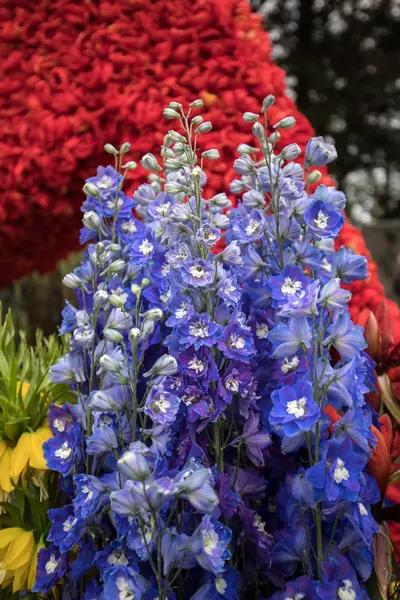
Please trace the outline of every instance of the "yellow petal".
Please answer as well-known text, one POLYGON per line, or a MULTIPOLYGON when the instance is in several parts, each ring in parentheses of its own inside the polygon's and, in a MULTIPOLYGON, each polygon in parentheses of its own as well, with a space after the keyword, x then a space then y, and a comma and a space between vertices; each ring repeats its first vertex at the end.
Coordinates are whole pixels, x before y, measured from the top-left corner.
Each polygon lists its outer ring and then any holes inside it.
POLYGON ((4 440, 0 440, 0 462, 2 458, 2 457, 8 446, 7 442, 4 440))
POLYGON ((38 552, 43 548, 45 548, 45 545, 41 542, 39 542, 36 546, 30 565, 27 584, 28 590, 32 591, 36 578, 38 552))
POLYGON ((0 461, 0 487, 3 491, 7 492, 11 492, 15 487, 11 481, 10 476, 10 470, 11 458, 13 451, 10 447, 7 447, 0 461))
MULTIPOLYGON (((38 429, 37 431, 31 434, 31 451, 30 455, 29 462, 30 467, 37 469, 47 469, 46 461, 43 456, 43 451, 42 447, 45 440, 43 438, 38 429)), ((51 430, 50 435, 51 437, 51 430)))
POLYGON ((31 451, 31 433, 24 432, 20 437, 12 453, 10 471, 10 475, 11 479, 17 482, 19 478, 22 471, 27 464, 29 460, 31 451))
POLYGON ((17 387, 17 393, 21 392, 22 399, 25 400, 30 388, 30 384, 28 382, 24 381, 22 382, 18 382, 17 387))
POLYGON ((8 528, 1 530, 0 531, 0 548, 4 548, 7 546, 19 536, 25 532, 22 528, 16 527, 10 527, 12 528, 8 528))
POLYGON ((28 564, 29 566, 35 545, 33 533, 30 531, 25 531, 17 537, 11 544, 3 562, 3 567, 12 570, 16 570, 28 564))
POLYGON ((30 564, 24 564, 23 566, 15 570, 12 590, 14 594, 22 589, 26 589, 26 584, 28 576, 30 564))

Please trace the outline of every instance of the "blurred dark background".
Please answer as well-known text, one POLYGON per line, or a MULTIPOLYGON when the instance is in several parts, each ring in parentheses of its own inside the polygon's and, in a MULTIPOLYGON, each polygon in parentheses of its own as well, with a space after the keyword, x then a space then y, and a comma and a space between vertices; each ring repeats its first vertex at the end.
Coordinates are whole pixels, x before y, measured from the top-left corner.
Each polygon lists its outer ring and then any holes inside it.
MULTIPOLYGON (((389 296, 400 301, 400 0, 255 0, 251 0, 252 7, 262 15, 273 44, 273 58, 287 72, 287 85, 300 110, 309 118, 318 135, 322 135, 335 143, 338 151, 338 160, 331 165, 331 172, 348 199, 348 215, 352 222, 361 228, 374 258, 379 265, 380 275, 389 296)), ((62 277, 79 262, 80 255, 72 255, 68 261, 61 263, 56 273, 44 277, 36 274, 0 292, 0 301, 16 310, 17 326, 28 330, 31 336, 36 326, 48 333, 55 331, 60 321, 60 313, 68 292, 61 284, 62 277)))

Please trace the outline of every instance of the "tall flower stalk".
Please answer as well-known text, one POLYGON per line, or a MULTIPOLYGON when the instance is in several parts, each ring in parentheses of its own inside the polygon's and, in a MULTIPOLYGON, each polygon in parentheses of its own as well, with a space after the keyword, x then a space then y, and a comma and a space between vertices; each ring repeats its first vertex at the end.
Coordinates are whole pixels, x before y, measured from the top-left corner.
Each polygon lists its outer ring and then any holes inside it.
POLYGON ((242 178, 232 182, 232 192, 245 193, 235 209, 224 193, 205 199, 207 160, 219 160, 217 149, 201 150, 212 125, 197 113, 203 102, 196 99, 187 109, 172 101, 163 115, 179 125, 166 134, 161 152, 163 165, 150 153, 140 163, 152 173, 130 200, 121 189, 135 162, 123 162, 130 145, 126 143, 118 150, 108 143, 104 149, 115 157, 115 167, 102 167, 84 185, 82 243, 89 243, 83 263, 65 278, 65 284, 77 291, 78 308, 66 305, 61 332, 70 334, 70 350, 51 371, 54 382, 69 383, 79 399, 76 405, 51 406, 48 418, 54 437, 44 445, 48 467, 58 471, 69 503, 51 512, 50 546, 39 554, 36 589, 46 593, 63 577, 72 598, 208 599, 262 597, 288 598, 291 591, 304 598, 333 598, 333 585, 341 599, 364 597, 362 581, 371 573, 371 540, 376 527, 369 510, 377 487, 364 469, 374 440, 368 429, 373 418, 362 398, 371 385, 371 364, 363 351, 365 343, 360 329, 352 325, 346 308, 350 295, 339 282, 366 276, 365 261, 342 249, 335 255, 332 242, 343 224, 344 195, 322 186, 310 197, 306 183, 319 177, 310 167, 332 161, 336 151, 318 137, 310 141, 304 167, 291 161, 301 153, 294 143, 275 156, 273 149, 281 128, 290 128, 295 121, 289 117, 271 127, 266 116, 275 99, 267 96, 263 105, 264 126, 256 113, 245 113, 261 148, 241 145, 235 167, 242 178), (332 427, 325 411, 329 405, 336 408, 340 417, 332 427), (214 251, 223 241, 222 252, 214 251))

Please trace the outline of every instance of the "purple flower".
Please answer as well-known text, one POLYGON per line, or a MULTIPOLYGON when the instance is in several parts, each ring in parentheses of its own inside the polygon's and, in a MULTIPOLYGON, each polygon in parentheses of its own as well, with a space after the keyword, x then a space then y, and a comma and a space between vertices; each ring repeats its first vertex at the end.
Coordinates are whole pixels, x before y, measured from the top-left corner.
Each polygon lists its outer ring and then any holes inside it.
POLYGON ((313 387, 308 381, 300 380, 293 386, 286 386, 278 390, 273 391, 271 397, 273 403, 273 407, 270 414, 270 423, 277 427, 279 435, 294 436, 301 432, 308 432, 312 427, 320 418, 320 409, 313 399, 313 387))
POLYGON ((240 577, 238 572, 231 567, 227 567, 224 572, 218 575, 209 574, 207 577, 207 581, 199 588, 191 598, 191 600, 238 600, 240 591, 240 577))
POLYGON ((194 379, 201 379, 208 382, 217 380, 219 375, 217 367, 212 357, 210 351, 204 347, 196 351, 194 348, 189 348, 183 353, 179 354, 178 361, 180 366, 187 374, 189 376, 194 379))
POLYGON ((230 553, 228 546, 232 536, 231 530, 212 517, 205 515, 190 540, 190 550, 194 555, 199 565, 204 569, 217 575, 223 572, 225 567, 225 561, 230 558, 230 553))
POLYGON ((59 582, 67 568, 68 564, 68 553, 60 553, 59 549, 53 544, 48 547, 40 550, 38 554, 38 560, 36 576, 36 580, 33 589, 34 592, 40 592, 44 593, 48 592, 59 582))
POLYGON ((130 255, 136 265, 145 265, 151 261, 157 249, 157 243, 149 233, 144 233, 136 239, 133 242, 130 246, 130 255))
POLYGON ((277 307, 281 306, 287 302, 289 296, 293 295, 305 290, 307 286, 313 283, 313 280, 303 274, 303 270, 299 267, 288 265, 282 271, 279 275, 272 277, 268 280, 268 285, 273 301, 273 305, 277 307))
POLYGON ((328 164, 337 158, 337 153, 333 144, 326 142, 322 136, 310 138, 306 146, 304 165, 307 167, 312 166, 323 166, 328 164))
POLYGON ((236 277, 229 277, 224 274, 223 278, 219 282, 217 288, 217 292, 218 296, 224 300, 227 306, 236 306, 240 300, 242 295, 242 291, 238 285, 236 277))
POLYGON ((337 277, 341 279, 342 283, 349 284, 356 280, 362 280, 368 277, 367 265, 368 265, 366 256, 355 254, 353 250, 342 247, 334 255, 332 267, 332 277, 337 277))
POLYGON ((291 600, 295 599, 308 600, 315 600, 315 584, 308 575, 304 575, 299 577, 294 581, 287 584, 284 591, 275 593, 271 598, 271 600, 291 600))
POLYGON ((111 567, 126 566, 134 567, 137 563, 137 557, 135 553, 124 545, 119 539, 115 539, 101 551, 98 551, 94 557, 93 562, 99 569, 107 569, 111 567))
POLYGON ((231 443, 232 446, 236 446, 241 443, 243 443, 245 448, 246 454, 248 458, 256 467, 260 467, 264 466, 264 450, 270 446, 272 442, 270 434, 260 429, 260 415, 251 410, 244 426, 242 435, 234 439, 231 443))
POLYGON ((195 313, 190 317, 188 321, 182 324, 179 330, 181 343, 185 347, 193 345, 196 351, 202 346, 206 346, 211 347, 221 335, 222 327, 210 319, 210 317, 207 313, 197 314, 195 313))
POLYGON ((179 397, 165 390, 162 383, 153 386, 146 400, 144 412, 149 416, 150 416, 154 423, 161 424, 174 421, 180 405, 181 401, 179 397))
POLYGON ((218 498, 213 488, 213 481, 211 471, 208 469, 199 467, 195 462, 188 464, 174 480, 175 491, 182 495, 188 500, 195 510, 201 513, 212 513, 218 504, 218 498))
POLYGON ((231 265, 239 266, 242 264, 242 260, 241 251, 237 240, 233 240, 228 244, 224 250, 217 255, 217 260, 221 260, 224 264, 231 265))
POLYGON ((93 476, 82 474, 77 474, 74 478, 74 482, 76 490, 76 494, 73 502, 75 515, 80 519, 86 519, 91 516, 98 513, 109 501, 109 487, 105 481, 93 476))
POLYGON ((83 358, 82 354, 76 350, 61 357, 57 363, 50 368, 51 379, 53 383, 58 383, 73 384, 85 382, 85 376, 83 358))
POLYGON ((362 328, 352 323, 351 318, 348 312, 345 312, 335 319, 333 323, 328 329, 329 336, 324 339, 324 345, 329 347, 332 346, 338 351, 342 358, 347 359, 351 359, 359 352, 367 347, 367 344, 364 338, 362 328))
POLYGON ((317 302, 320 285, 318 280, 316 280, 305 288, 306 289, 287 296, 287 300, 278 313, 280 316, 287 317, 298 317, 309 316, 317 313, 317 302))
POLYGON ((223 336, 223 338, 218 341, 218 347, 228 358, 235 359, 248 363, 250 359, 255 353, 255 350, 253 336, 250 328, 242 325, 240 323, 234 322, 225 329, 223 336))
POLYGON ((64 404, 62 407, 55 404, 50 404, 48 412, 48 422, 52 433, 56 436, 63 433, 73 425, 73 421, 72 408, 70 404, 64 404))
POLYGON ((322 582, 316 585, 317 598, 320 600, 331 600, 334 598, 339 598, 345 600, 368 600, 368 596, 365 590, 359 585, 357 577, 348 560, 342 556, 336 558, 330 558, 322 564, 322 582))
POLYGON ((229 480, 228 474, 224 473, 218 473, 215 479, 216 489, 218 496, 219 506, 224 516, 228 518, 232 518, 236 514, 240 500, 240 496, 232 490, 229 480))
POLYGON ((333 278, 324 285, 320 293, 319 301, 322 303, 322 306, 327 308, 330 310, 340 309, 344 309, 347 304, 351 298, 351 292, 340 287, 340 278, 333 278))
POLYGON ((182 278, 184 282, 195 287, 204 287, 210 285, 213 281, 216 274, 216 269, 214 265, 208 261, 201 259, 195 259, 190 262, 184 263, 181 269, 182 278))
POLYGON ((47 466, 51 469, 59 472, 63 475, 68 475, 74 467, 75 459, 77 454, 78 438, 75 427, 71 427, 64 432, 64 433, 56 435, 56 437, 50 439, 43 444, 43 451, 47 466))
POLYGON ((332 186, 327 186, 321 183, 317 188, 311 197, 313 201, 319 200, 325 202, 330 202, 336 206, 340 211, 344 210, 346 203, 346 198, 344 193, 338 190, 332 186))
POLYGON ((304 219, 309 231, 311 231, 317 238, 332 238, 336 237, 343 226, 344 222, 344 218, 343 213, 332 203, 318 200, 308 207, 304 214, 304 219))
POLYGON ((74 507, 71 505, 67 505, 61 508, 49 509, 48 514, 51 524, 50 531, 46 539, 55 543, 59 548, 61 552, 68 552, 77 543, 84 532, 85 524, 76 517, 74 511, 74 507))
POLYGON ((234 223, 233 228, 233 232, 237 238, 241 243, 246 243, 254 242, 263 236, 265 224, 265 217, 263 213, 260 209, 253 209, 249 216, 243 218, 234 223))
POLYGON ((126 566, 119 566, 104 570, 104 590, 103 592, 104 598, 126 599, 131 598, 137 600, 142 600, 143 597, 146 590, 149 586, 145 579, 138 573, 126 566))
POLYGON ((367 457, 362 456, 354 451, 352 443, 349 438, 341 442, 330 440, 326 446, 322 459, 313 466, 309 468, 306 474, 307 480, 313 485, 316 499, 321 500, 327 499, 330 502, 335 502, 341 499, 352 501, 356 501, 360 490, 360 474, 367 461, 367 457))
POLYGON ((166 577, 172 569, 185 568, 191 568, 194 566, 191 558, 187 556, 188 536, 184 534, 178 534, 176 528, 169 529, 169 527, 162 536, 161 547, 161 552, 163 560, 163 573, 166 577))
POLYGON ((311 348, 311 329, 306 317, 296 318, 290 319, 288 325, 280 323, 273 328, 269 334, 269 339, 272 343, 274 348, 272 355, 272 358, 292 357, 301 349, 305 350, 311 348))
POLYGON ((153 219, 158 220, 168 219, 171 213, 172 206, 175 204, 175 196, 166 194, 163 192, 159 192, 154 200, 150 200, 147 206, 147 212, 153 219))
POLYGON ((221 231, 215 227, 211 227, 208 225, 203 225, 197 232, 196 237, 196 241, 199 242, 209 248, 213 247, 221 237, 221 231))

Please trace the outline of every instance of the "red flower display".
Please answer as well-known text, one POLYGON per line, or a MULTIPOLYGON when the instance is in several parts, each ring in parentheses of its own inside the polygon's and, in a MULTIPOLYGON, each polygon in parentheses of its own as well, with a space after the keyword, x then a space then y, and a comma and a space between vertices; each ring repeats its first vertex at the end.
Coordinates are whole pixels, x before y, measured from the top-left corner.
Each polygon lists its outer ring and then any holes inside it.
MULTIPOLYGON (((0 285, 4 286, 36 269, 43 272, 52 270, 59 259, 78 246, 82 182, 105 160, 102 147, 106 141, 117 145, 128 139, 132 144, 134 160, 150 150, 157 154, 168 125, 160 115, 163 108, 171 99, 188 103, 198 96, 203 99, 214 128, 207 138, 207 147, 218 147, 222 161, 210 164, 209 193, 226 190, 234 175, 231 167, 239 142, 251 142, 250 127, 241 120, 243 111, 257 111, 265 95, 272 92, 277 98, 270 115, 276 121, 291 113, 298 123, 293 131, 283 132, 281 145, 294 136, 302 149, 313 132, 311 125, 286 93, 284 72, 271 61, 270 42, 259 15, 252 13, 247 0, 119 0, 89 0, 83 3, 79 0, 15 0, 0 3, 0 170, 2 189, 0 200, 0 285)), ((356 228, 346 222, 338 242, 368 256, 370 276, 368 280, 352 286, 351 311, 355 319, 365 306, 375 311, 385 295, 361 234, 356 228)), ((390 303, 396 337, 400 340, 400 315, 396 306, 390 303)), ((132 173, 132 185, 144 178, 141 169, 132 173)), ((325 170, 323 182, 332 184, 325 170)))

